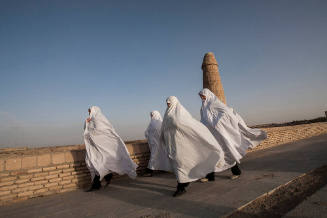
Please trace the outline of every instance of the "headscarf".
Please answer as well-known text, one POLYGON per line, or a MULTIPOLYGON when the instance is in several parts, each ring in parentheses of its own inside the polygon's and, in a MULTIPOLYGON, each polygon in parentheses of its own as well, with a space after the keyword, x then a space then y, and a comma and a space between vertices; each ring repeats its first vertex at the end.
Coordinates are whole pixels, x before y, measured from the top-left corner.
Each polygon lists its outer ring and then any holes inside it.
POLYGON ((167 107, 163 121, 161 131, 161 143, 167 150, 168 155, 171 160, 174 172, 179 182, 190 182, 202 178, 208 173, 221 171, 224 164, 224 155, 221 148, 218 143, 207 128, 201 123, 192 117, 190 113, 183 107, 175 96, 170 96, 165 102, 170 103, 170 107, 167 107))
POLYGON ((92 119, 88 122, 85 122, 84 139, 85 144, 86 148, 86 156, 85 161, 91 173, 91 177, 93 178, 95 174, 99 174, 101 179, 107 174, 111 172, 115 172, 119 174, 126 174, 132 178, 136 178, 136 169, 137 165, 131 160, 129 153, 123 140, 122 140, 106 117, 102 113, 100 108, 96 106, 92 106, 90 109, 90 113, 89 118, 92 119))
POLYGON ((161 131, 162 119, 160 113, 157 111, 153 111, 150 113, 151 119, 150 123, 149 125, 145 132, 145 137, 147 138, 149 147, 151 154, 151 156, 148 164, 148 168, 154 170, 172 171, 171 170, 171 166, 166 152, 160 143, 160 135, 161 131))
POLYGON ((225 159, 226 163, 231 164, 235 161, 239 163, 241 158, 246 154, 247 149, 252 148, 256 146, 263 140, 267 137, 265 132, 259 129, 252 129, 248 127, 242 118, 234 109, 229 107, 219 100, 219 98, 212 93, 209 89, 206 88, 199 92, 199 94, 204 96, 207 98, 202 102, 201 113, 201 122, 206 125, 215 137, 220 144, 224 150, 225 154, 225 159))

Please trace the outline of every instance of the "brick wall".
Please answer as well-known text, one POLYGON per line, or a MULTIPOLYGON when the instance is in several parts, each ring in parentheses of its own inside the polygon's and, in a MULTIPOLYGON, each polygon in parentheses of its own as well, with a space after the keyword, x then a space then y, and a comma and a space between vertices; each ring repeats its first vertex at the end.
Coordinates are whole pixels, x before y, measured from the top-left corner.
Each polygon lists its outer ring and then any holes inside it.
POLYGON ((270 147, 287 143, 315 136, 323 134, 327 134, 327 122, 320 122, 318 123, 306 124, 291 126, 278 127, 266 128, 261 128, 267 132, 268 138, 264 141, 258 146, 254 149, 252 151, 270 147))
MULTIPOLYGON (((79 188, 84 188, 90 184, 91 180, 89 172, 84 162, 85 154, 85 147, 82 145, 66 146, 50 148, 20 149, 0 149, 0 205, 30 198, 49 195, 73 190, 79 188)), ((145 169, 150 155, 148 146, 145 141, 137 141, 126 144, 132 159, 139 165, 137 172, 139 173, 145 169)))
MULTIPOLYGON (((83 188, 91 183, 89 173, 84 161, 85 155, 85 149, 83 145, 52 147, 30 149, 26 148, 0 149, 0 205, 30 198, 49 195, 74 190, 78 188, 83 188)), ((327 133, 327 123, 317 123, 283 127, 265 128, 269 138, 253 150, 261 149, 294 141, 306 138, 313 136, 327 133)), ((125 142, 130 153, 131 157, 139 166, 137 170, 139 173, 145 169, 150 155, 148 146, 146 141, 136 141, 132 142, 125 142)))

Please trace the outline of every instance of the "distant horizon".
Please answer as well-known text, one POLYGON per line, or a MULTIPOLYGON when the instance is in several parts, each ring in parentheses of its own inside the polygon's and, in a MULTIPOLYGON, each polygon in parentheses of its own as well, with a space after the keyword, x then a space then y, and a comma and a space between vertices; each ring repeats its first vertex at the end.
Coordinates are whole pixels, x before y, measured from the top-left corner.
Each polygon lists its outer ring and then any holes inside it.
MULTIPOLYGON (((0 144, 0 150, 3 149, 26 148, 35 148, 48 147, 65 146, 83 145, 84 145, 84 142, 80 142, 82 143, 65 144, 55 145, 38 145, 30 146, 32 145, 26 146, 20 146, 2 147, 0 144)), ((280 124, 284 124, 292 122, 305 121, 309 121, 321 118, 326 118, 326 116, 322 116, 318 117, 309 119, 295 120, 282 122, 276 123, 268 123, 256 124, 259 125, 263 125, 280 124)), ((139 141, 143 141, 147 139, 145 137, 141 139, 134 139, 124 140, 125 143, 129 143, 139 141)), ((273 128, 271 127, 263 127, 266 128, 273 128)), ((295 124, 298 125, 303 125, 301 124, 295 124)), ((250 127, 251 127, 251 125, 247 125, 250 127)))
POLYGON ((149 113, 157 109, 163 117, 166 107, 165 99, 173 94, 196 119, 200 118, 201 101, 198 94, 202 87, 202 72, 201 67, 204 53, 213 52, 218 62, 221 79, 227 103, 237 111, 250 126, 261 124, 286 122, 323 116, 327 108, 327 1, 314 0, 236 1, 199 1, 191 0, 171 1, 130 0, 116 1, 90 0, 44 1, 40 0, 22 1, 1 0, 0 8, 0 147, 45 146, 83 143, 83 124, 88 115, 87 110, 92 105, 98 105, 124 140, 142 139, 150 119, 149 113))

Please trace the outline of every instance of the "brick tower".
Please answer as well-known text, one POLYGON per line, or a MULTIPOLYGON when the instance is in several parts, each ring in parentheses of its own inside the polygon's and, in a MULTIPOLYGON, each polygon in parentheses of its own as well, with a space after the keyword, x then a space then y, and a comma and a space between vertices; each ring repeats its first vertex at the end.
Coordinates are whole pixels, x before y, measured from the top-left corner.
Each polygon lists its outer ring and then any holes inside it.
POLYGON ((203 59, 202 67, 203 73, 203 88, 207 88, 213 92, 220 100, 226 104, 226 101, 223 88, 221 81, 220 75, 219 73, 218 64, 213 53, 209 52, 210 53, 206 53, 203 59))

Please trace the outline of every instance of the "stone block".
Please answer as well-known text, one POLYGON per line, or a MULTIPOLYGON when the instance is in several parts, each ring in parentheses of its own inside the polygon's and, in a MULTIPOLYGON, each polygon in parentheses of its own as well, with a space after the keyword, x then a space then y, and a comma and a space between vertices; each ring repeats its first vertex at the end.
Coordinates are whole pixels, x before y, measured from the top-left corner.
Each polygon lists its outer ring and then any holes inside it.
POLYGON ((50 154, 41 154, 43 155, 38 155, 37 158, 37 165, 40 166, 46 166, 50 165, 51 161, 51 157, 50 154))
MULTIPOLYGON (((14 199, 17 198, 17 194, 10 194, 8 195, 0 196, 0 202, 3 201, 9 201, 14 199)), ((1 206, 1 202, 0 204, 1 206)))
POLYGON ((35 185, 34 184, 33 182, 28 182, 20 184, 19 183, 18 188, 19 188, 31 186, 35 185))
POLYGON ((59 174, 62 173, 62 170, 56 170, 55 171, 51 171, 50 170, 49 175, 59 174))
POLYGON ((32 197, 33 195, 33 191, 25 191, 27 192, 18 193, 18 197, 32 197))
POLYGON ((30 178, 32 179, 30 180, 34 182, 35 181, 39 181, 43 180, 47 181, 47 178, 46 180, 45 176, 41 177, 30 178))
POLYGON ((65 173, 59 174, 59 177, 66 177, 71 175, 71 173, 69 172, 67 173, 65 173))
POLYGON ((54 164, 58 164, 65 163, 65 153, 52 153, 52 163, 54 164))
POLYGON ((17 179, 19 180, 15 180, 16 185, 17 184, 20 184, 25 183, 30 181, 30 179, 17 179))
POLYGON ((35 172, 34 177, 44 177, 48 175, 50 173, 46 172, 42 172, 40 173, 36 173, 35 172))
POLYGON ((73 168, 81 166, 81 162, 77 162, 70 164, 70 167, 73 168))
POLYGON ((11 181, 15 180, 17 177, 11 176, 7 177, 4 177, 0 178, 0 182, 4 182, 11 181))
POLYGON ((34 184, 36 185, 40 185, 48 183, 48 180, 42 180, 40 181, 35 181, 34 184))
POLYGON ((4 186, 0 187, 0 191, 5 191, 12 190, 18 187, 16 186, 18 185, 7 185, 9 186, 4 186))
POLYGON ((66 165, 61 165, 57 166, 57 169, 64 169, 69 168, 69 164, 64 164, 66 165))
POLYGON ((20 193, 24 192, 29 191, 30 187, 20 187, 22 188, 17 188, 11 191, 14 193, 20 193))
POLYGON ((83 151, 70 151, 71 155, 72 156, 68 155, 68 158, 72 158, 74 162, 81 162, 83 161, 84 163, 85 157, 85 152, 83 151))
POLYGON ((59 178, 58 177, 58 175, 50 175, 48 176, 44 177, 47 179, 59 178))
POLYGON ((38 169, 33 169, 27 170, 27 173, 31 174, 29 173, 35 173, 42 172, 42 168, 36 168, 38 169))
POLYGON ((72 176, 68 176, 66 177, 62 177, 63 180, 70 180, 76 177, 72 176))
POLYGON ((12 192, 9 190, 7 191, 0 191, 0 196, 8 195, 12 192))
POLYGON ((20 170, 16 171, 12 171, 11 170, 10 175, 14 176, 23 175, 27 174, 27 170, 20 170))
POLYGON ((68 151, 66 152, 65 153, 65 162, 69 163, 70 162, 75 162, 74 156, 72 152, 73 151, 68 151))
POLYGON ((54 166, 50 167, 46 167, 41 170, 45 171, 43 172, 50 171, 56 170, 56 167, 54 166))
POLYGON ((21 159, 19 158, 10 158, 12 159, 7 159, 6 162, 6 170, 17 170, 21 169, 21 159))
POLYGON ((29 190, 38 190, 44 188, 44 186, 42 185, 35 185, 30 187, 29 186, 29 190))
POLYGON ((61 185, 70 184, 71 182, 71 180, 64 180, 58 183, 61 185))
POLYGON ((34 193, 36 194, 40 194, 48 191, 48 188, 40 188, 42 189, 35 190, 34 193))
POLYGON ((54 183, 48 183, 43 186, 45 187, 49 188, 48 187, 58 186, 58 183, 56 182, 54 183))
POLYGON ((52 178, 54 179, 49 179, 49 181, 50 183, 54 182, 58 182, 62 180, 61 178, 52 178))
POLYGON ((36 156, 31 156, 27 157, 23 157, 22 160, 22 167, 23 169, 32 168, 36 166, 36 156))
POLYGON ((1 172, 0 174, 0 178, 9 176, 10 174, 9 173, 1 172))
POLYGON ((9 181, 5 182, 0 182, 0 187, 7 186, 14 184, 14 181, 9 181))
POLYGON ((63 173, 72 172, 75 170, 73 168, 69 168, 67 169, 63 169, 63 173))
POLYGON ((5 167, 5 161, 2 159, 0 159, 0 172, 3 171, 4 171, 5 167))
POLYGON ((47 188, 51 191, 53 190, 57 191, 63 188, 61 187, 63 186, 54 186, 47 188))
POLYGON ((29 179, 33 177, 33 174, 28 174, 26 175, 19 175, 18 178, 21 179, 29 179))

